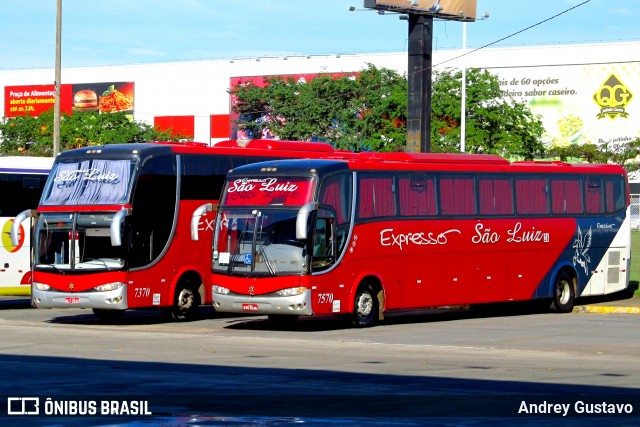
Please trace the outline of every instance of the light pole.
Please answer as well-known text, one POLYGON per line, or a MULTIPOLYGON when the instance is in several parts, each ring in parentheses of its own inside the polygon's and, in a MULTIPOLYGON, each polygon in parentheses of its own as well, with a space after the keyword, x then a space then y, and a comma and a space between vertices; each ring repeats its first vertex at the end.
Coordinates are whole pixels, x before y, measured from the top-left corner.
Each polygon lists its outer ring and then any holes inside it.
POLYGON ((461 96, 461 111, 460 134, 460 151, 465 153, 466 145, 466 62, 465 64, 466 59, 464 56, 466 52, 466 29, 467 23, 463 20, 462 51, 463 58, 462 71, 461 96))
POLYGON ((53 148, 53 156, 55 157, 59 154, 60 146, 60 128, 61 114, 60 97, 61 75, 61 32, 62 10, 62 0, 57 0, 56 23, 56 42, 55 65, 54 97, 54 117, 53 148))
MULTIPOLYGON (((463 27, 462 38, 462 55, 463 61, 462 66, 461 99, 461 110, 460 133, 460 152, 465 152, 466 148, 466 62, 465 56, 466 52, 466 29, 467 21, 462 22, 463 27)), ((486 20, 490 16, 488 12, 484 12, 481 18, 475 20, 486 20)))

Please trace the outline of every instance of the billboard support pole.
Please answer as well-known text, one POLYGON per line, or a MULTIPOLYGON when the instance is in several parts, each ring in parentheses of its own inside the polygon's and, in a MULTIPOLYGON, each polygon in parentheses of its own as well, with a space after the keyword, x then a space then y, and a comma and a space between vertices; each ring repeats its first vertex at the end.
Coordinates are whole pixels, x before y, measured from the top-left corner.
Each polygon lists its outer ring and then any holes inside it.
POLYGON ((407 137, 406 152, 430 152, 431 105, 432 87, 432 51, 433 17, 429 15, 409 13, 408 42, 408 86, 407 137))

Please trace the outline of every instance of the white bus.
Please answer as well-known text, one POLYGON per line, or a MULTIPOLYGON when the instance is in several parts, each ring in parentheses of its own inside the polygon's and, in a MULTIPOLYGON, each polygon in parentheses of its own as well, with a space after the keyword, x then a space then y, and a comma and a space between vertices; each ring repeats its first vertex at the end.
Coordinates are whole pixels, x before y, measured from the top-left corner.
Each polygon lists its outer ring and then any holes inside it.
POLYGON ((2 249, 0 249, 0 295, 30 295, 31 289, 31 231, 29 225, 25 223, 20 226, 20 237, 17 245, 12 244, 10 235, 14 217, 26 209, 35 209, 38 205, 42 191, 53 162, 53 158, 17 156, 0 157, 0 224, 2 228, 2 249))

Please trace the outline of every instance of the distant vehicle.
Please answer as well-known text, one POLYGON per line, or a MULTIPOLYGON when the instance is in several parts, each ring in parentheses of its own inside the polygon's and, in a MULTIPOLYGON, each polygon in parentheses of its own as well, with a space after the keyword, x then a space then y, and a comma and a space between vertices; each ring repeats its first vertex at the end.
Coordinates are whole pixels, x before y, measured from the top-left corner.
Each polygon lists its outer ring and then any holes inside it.
MULTIPOLYGON (((335 152, 329 144, 265 140, 237 141, 222 141, 214 146, 196 143, 165 143, 119 144, 66 151, 57 156, 35 216, 34 257, 32 303, 37 308, 90 308, 100 319, 118 318, 128 308, 160 308, 172 313, 175 319, 184 320, 194 317, 201 302, 211 304, 210 286, 204 283, 210 278, 213 222, 216 214, 203 208, 195 213, 202 240, 191 241, 191 219, 198 207, 217 202, 227 171, 237 166, 269 159, 325 156, 335 152)), ((34 212, 27 211, 16 217, 17 226, 34 212)), ((12 240, 20 236, 14 225, 12 240)))
POLYGON ((0 295, 20 296, 31 294, 31 230, 29 226, 19 226, 18 231, 18 239, 14 245, 11 240, 10 235, 14 217, 27 208, 36 207, 39 200, 54 159, 52 158, 21 156, 6 156, 0 158, 0 223, 2 227, 2 249, 0 257, 0 295))
POLYGON ((498 156, 484 155, 404 153, 362 153, 343 160, 286 160, 261 163, 236 168, 228 174, 218 211, 213 244, 212 299, 216 311, 267 315, 274 321, 290 321, 302 315, 340 315, 350 317, 357 326, 370 326, 382 319, 385 311, 549 298, 554 311, 570 312, 577 296, 610 294, 629 287, 630 244, 629 195, 625 169, 614 165, 570 164, 559 162, 510 162, 498 156))

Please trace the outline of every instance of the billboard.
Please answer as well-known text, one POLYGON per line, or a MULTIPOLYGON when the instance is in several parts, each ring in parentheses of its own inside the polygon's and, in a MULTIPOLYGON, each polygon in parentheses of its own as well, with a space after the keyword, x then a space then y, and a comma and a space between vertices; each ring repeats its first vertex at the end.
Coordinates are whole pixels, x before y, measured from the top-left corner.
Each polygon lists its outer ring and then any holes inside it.
MULTIPOLYGON (((60 88, 60 105, 62 113, 71 114, 75 112, 97 112, 105 113, 121 111, 133 117, 134 103, 134 82, 102 82, 100 83, 62 84, 60 88)), ((54 108, 54 98, 55 88, 53 84, 47 85, 4 86, 4 109, 6 117, 12 117, 28 115, 36 117, 46 111, 54 108)))
POLYGON ((364 0, 364 7, 380 10, 386 10, 401 13, 408 13, 434 15, 441 19, 445 19, 463 21, 474 21, 476 17, 476 6, 477 0, 364 0))
POLYGON ((537 67, 502 69, 497 72, 503 97, 508 97, 526 102, 533 113, 541 117, 545 128, 543 140, 546 146, 565 146, 571 144, 594 144, 627 143, 640 137, 640 99, 636 99, 636 95, 640 93, 640 62, 570 65, 551 67, 537 67))

